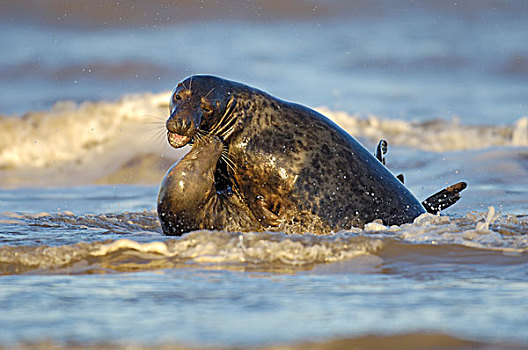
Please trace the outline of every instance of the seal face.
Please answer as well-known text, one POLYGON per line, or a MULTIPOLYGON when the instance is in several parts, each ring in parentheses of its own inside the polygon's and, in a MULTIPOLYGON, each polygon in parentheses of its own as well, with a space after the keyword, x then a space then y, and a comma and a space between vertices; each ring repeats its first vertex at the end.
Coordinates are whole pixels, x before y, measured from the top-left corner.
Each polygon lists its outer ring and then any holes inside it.
POLYGON ((170 116, 166 123, 168 141, 173 147, 178 148, 182 147, 187 144, 197 136, 204 135, 209 133, 216 134, 220 134, 222 127, 221 123, 225 123, 228 121, 217 119, 222 115, 226 115, 231 110, 225 110, 230 100, 222 92, 224 86, 212 86, 203 83, 203 77, 190 77, 177 85, 172 94, 170 104, 170 116), (217 130, 211 130, 213 121, 217 122, 217 130), (193 87, 193 79, 196 83, 193 87))
POLYGON ((379 218, 387 225, 408 223, 427 210, 398 179, 375 157, 350 135, 324 116, 302 105, 283 101, 255 88, 216 77, 199 75, 187 78, 176 86, 171 97, 170 116, 166 123, 169 143, 177 148, 189 143, 193 145, 191 151, 168 171, 161 185, 158 198, 158 214, 165 234, 180 234, 191 230, 212 228, 221 230, 254 231, 270 230, 291 233, 327 233, 360 226, 379 218))

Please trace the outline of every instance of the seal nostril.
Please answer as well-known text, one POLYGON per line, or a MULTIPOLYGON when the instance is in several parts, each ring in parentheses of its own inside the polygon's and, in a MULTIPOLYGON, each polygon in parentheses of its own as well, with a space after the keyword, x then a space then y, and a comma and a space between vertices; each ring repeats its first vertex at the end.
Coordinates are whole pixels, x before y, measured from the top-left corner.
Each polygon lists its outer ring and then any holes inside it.
POLYGON ((180 130, 184 130, 185 126, 185 122, 181 119, 178 119, 178 129, 180 130))

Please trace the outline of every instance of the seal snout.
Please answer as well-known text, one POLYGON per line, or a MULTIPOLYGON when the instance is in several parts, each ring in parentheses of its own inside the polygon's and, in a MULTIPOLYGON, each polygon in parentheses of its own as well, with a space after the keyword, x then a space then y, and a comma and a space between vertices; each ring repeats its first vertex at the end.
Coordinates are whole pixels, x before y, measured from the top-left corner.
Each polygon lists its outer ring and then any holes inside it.
POLYGON ((191 141, 198 128, 194 120, 191 116, 186 113, 175 111, 166 122, 167 133, 168 141, 170 145, 176 148, 182 147, 191 141))

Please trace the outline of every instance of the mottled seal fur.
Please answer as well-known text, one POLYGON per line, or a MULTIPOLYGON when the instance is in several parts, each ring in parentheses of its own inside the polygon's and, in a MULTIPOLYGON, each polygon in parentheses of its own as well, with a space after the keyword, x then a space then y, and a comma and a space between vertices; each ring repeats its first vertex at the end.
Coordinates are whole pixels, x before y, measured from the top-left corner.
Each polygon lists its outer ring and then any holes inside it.
POLYGON ((169 143, 176 148, 192 143, 192 150, 168 171, 160 187, 158 198, 158 213, 164 234, 175 235, 198 229, 213 229, 235 231, 282 231, 290 233, 328 233, 363 225, 379 218, 387 225, 398 225, 410 222, 427 210, 403 184, 381 162, 350 135, 320 113, 301 105, 281 100, 253 87, 212 76, 191 76, 177 85, 171 97, 170 116, 166 123, 169 143))

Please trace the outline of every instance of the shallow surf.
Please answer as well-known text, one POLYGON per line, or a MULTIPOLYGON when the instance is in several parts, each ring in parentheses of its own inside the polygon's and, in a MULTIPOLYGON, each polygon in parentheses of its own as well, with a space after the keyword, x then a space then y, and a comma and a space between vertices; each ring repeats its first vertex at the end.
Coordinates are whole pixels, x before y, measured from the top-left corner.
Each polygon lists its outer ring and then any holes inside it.
MULTIPOLYGON (((389 246, 392 258, 424 255, 441 259, 457 251, 461 253, 461 257, 474 255, 474 261, 492 264, 496 257, 507 256, 512 262, 527 263, 525 254, 528 250, 528 217, 524 215, 497 215, 492 207, 484 214, 471 213, 461 218, 425 214, 416 219, 414 223, 388 227, 378 223, 368 224, 363 230, 354 228, 330 235, 319 235, 308 232, 302 235, 290 235, 278 233, 240 233, 216 231, 195 231, 176 239, 162 235, 155 212, 74 215, 71 211, 52 215, 47 213, 27 214, 4 212, 0 224, 11 231, 0 235, 0 274, 20 274, 24 273, 53 274, 57 273, 78 274, 118 271, 134 271, 202 264, 238 269, 273 270, 304 268, 326 263, 345 261, 358 256, 383 256, 389 246)), ((384 259, 374 260, 381 264, 384 259)))
POLYGON ((389 227, 373 222, 362 230, 353 228, 332 235, 196 231, 177 238, 162 235, 155 209, 157 186, 168 166, 184 154, 164 146, 163 123, 152 123, 151 115, 164 115, 168 93, 127 96, 117 102, 58 103, 52 110, 27 114, 24 118, 1 118, 5 136, 0 153, 2 185, 0 207, 0 274, 2 311, 0 343, 6 346, 72 346, 73 341, 86 348, 98 344, 148 346, 269 346, 323 340, 323 347, 347 336, 356 340, 367 334, 384 335, 402 334, 404 339, 389 339, 395 344, 415 341, 431 333, 454 342, 480 342, 518 347, 528 342, 522 330, 528 326, 525 298, 528 287, 528 208, 527 123, 524 117, 509 125, 467 125, 458 120, 409 121, 357 116, 324 108, 319 110, 372 149, 381 136, 389 141, 387 165, 392 172, 405 174, 407 186, 421 199, 446 185, 463 179, 470 184, 460 201, 441 216, 422 215, 411 224, 389 227))
MULTIPOLYGON (((455 342, 469 340, 518 347, 528 340, 522 330, 528 323, 524 310, 528 278, 528 219, 527 215, 498 213, 492 206, 487 211, 447 216, 422 215, 411 224, 389 227, 376 223, 330 235, 196 231, 178 238, 163 236, 154 209, 130 213, 131 208, 151 205, 156 192, 156 186, 121 185, 119 196, 111 195, 112 186, 74 188, 72 206, 60 196, 69 189, 51 189, 31 204, 35 209, 45 207, 42 203, 61 204, 61 212, 35 212, 25 203, 25 212, 3 212, 0 218, 0 262, 2 311, 2 344, 18 344, 22 341, 38 346, 43 339, 62 342, 74 341, 85 347, 102 343, 120 346, 124 344, 246 347, 267 346, 372 334, 403 334, 417 331, 416 340, 432 331, 452 335, 455 342), (67 207, 84 208, 93 213, 73 213, 67 207), (110 203, 114 212, 100 213, 110 203)), ((2 190, 15 204, 19 199, 18 190, 2 190)))
POLYGON ((236 2, 239 6, 225 7, 213 1, 201 1, 199 8, 184 2, 70 4, 60 1, 9 3, 0 14, 0 46, 7 48, 0 57, 0 244, 0 348, 40 349, 61 348, 295 348, 387 347, 526 348, 528 324, 528 79, 526 44, 526 1, 419 2, 403 1, 340 1, 236 2), (421 200, 450 184, 465 180, 469 184, 460 201, 440 216, 424 215, 409 224, 391 228, 378 223, 329 235, 198 231, 179 237, 163 236, 155 212, 157 188, 166 170, 187 151, 168 147, 164 130, 170 90, 179 80, 196 73, 209 73, 250 84, 279 97, 315 107, 373 151, 380 138, 388 141, 387 167, 395 174, 404 173, 408 188, 421 200))

